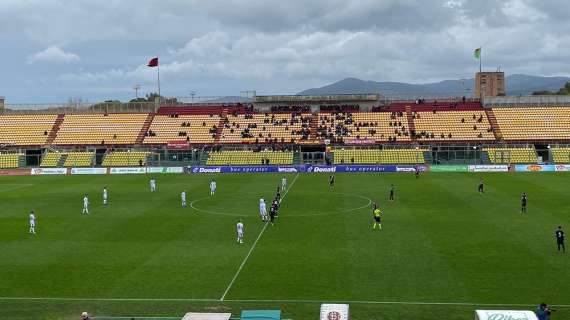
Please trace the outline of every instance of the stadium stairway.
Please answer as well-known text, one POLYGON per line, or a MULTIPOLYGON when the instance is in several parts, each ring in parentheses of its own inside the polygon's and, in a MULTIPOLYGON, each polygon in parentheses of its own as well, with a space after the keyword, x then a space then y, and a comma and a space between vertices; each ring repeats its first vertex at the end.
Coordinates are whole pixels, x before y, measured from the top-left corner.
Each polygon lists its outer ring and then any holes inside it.
POLYGON ((423 151, 424 158, 426 163, 430 164, 433 163, 433 158, 431 148, 424 152, 423 151))
POLYGON ((147 133, 153 121, 156 114, 157 113, 152 112, 147 115, 147 117, 143 125, 143 126, 136 139, 135 144, 140 145, 142 144, 147 133))
POLYGON ((482 163, 485 164, 491 164, 491 160, 490 160, 488 152, 484 151, 480 153, 482 154, 481 155, 482 163))
POLYGON ((485 112, 489 121, 492 130, 496 140, 498 141, 502 140, 502 134, 495 116, 492 109, 488 108, 489 109, 485 109, 485 112))
POLYGON ((18 161, 18 166, 19 168, 23 168, 26 167, 26 158, 23 154, 22 156, 19 156, 18 161))
POLYGON ((318 140, 317 139, 317 131, 319 119, 318 115, 314 114, 312 114, 309 126, 310 134, 310 139, 314 141, 318 140))
POLYGON ((299 152, 294 152, 293 156, 293 160, 292 164, 295 165, 299 165, 303 164, 301 162, 301 156, 299 152))
POLYGON ((64 165, 66 161, 67 157, 68 159, 68 154, 62 154, 58 161, 57 166, 58 167, 64 167, 64 165))
MULTIPOLYGON (((410 132, 414 132, 416 131, 413 117, 412 110, 411 106, 406 106, 405 109, 406 114, 408 122, 409 130, 410 132)), ((411 140, 413 141, 417 140, 416 139, 415 135, 410 135, 411 140)))
POLYGON ((220 138, 222 134, 223 129, 225 120, 227 119, 227 116, 229 112, 228 108, 223 108, 222 110, 220 119, 217 125, 216 138, 215 136, 214 143, 218 144, 220 140, 220 138))
POLYGON ((64 114, 58 114, 58 115, 54 124, 51 131, 50 132, 46 141, 46 145, 51 145, 57 136, 57 134, 64 120, 64 114))

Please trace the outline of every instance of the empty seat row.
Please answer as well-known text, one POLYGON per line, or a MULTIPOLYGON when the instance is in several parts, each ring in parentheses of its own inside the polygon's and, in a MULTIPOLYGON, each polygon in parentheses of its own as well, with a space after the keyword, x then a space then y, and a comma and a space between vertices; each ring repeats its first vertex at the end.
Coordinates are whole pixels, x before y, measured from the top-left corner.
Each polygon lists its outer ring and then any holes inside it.
POLYGON ((111 151, 105 155, 102 164, 104 166, 133 166, 146 165, 149 157, 152 153, 150 152, 135 152, 111 151))
POLYGON ((0 144, 27 145, 43 145, 45 144, 57 118, 57 115, 0 115, 0 144))
POLYGON ((210 152, 207 162, 208 165, 253 165, 272 164, 289 165, 293 163, 293 152, 271 151, 265 151, 257 152, 242 150, 237 151, 230 151, 210 152))
POLYGON ((388 149, 384 150, 374 149, 337 149, 333 151, 335 164, 420 164, 425 163, 424 153, 428 149, 421 149, 388 149))
POLYGON ((95 145, 104 144, 108 145, 123 144, 134 144, 138 136, 142 129, 148 114, 140 113, 133 113, 131 114, 78 114, 66 115, 57 134, 53 144, 58 145, 77 145, 84 144, 95 145))
POLYGON ((514 147, 487 147, 482 150, 487 153, 489 158, 490 162, 494 164, 515 164, 519 163, 523 164, 536 163, 537 161, 537 155, 534 147, 520 147, 522 148, 514 147))
POLYGON ((1 169, 5 169, 18 168, 22 159, 24 155, 20 153, 13 153, 11 154, 0 154, 0 167, 1 169))
POLYGON ((566 107, 518 107, 516 108, 493 108, 493 112, 495 116, 504 140, 563 140, 570 139, 570 108, 566 107))

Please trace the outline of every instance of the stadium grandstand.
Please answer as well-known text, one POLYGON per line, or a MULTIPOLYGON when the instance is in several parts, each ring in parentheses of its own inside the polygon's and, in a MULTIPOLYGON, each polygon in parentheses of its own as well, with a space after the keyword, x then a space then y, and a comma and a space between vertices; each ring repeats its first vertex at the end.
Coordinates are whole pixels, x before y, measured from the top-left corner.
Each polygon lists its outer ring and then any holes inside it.
POLYGON ((149 106, 126 107, 97 105, 99 107, 85 109, 53 108, 39 111, 3 110, 0 116, 0 142, 3 168, 17 168, 35 166, 46 168, 65 167, 127 166, 171 164, 183 165, 314 164, 397 164, 434 164, 457 163, 482 164, 560 163, 569 162, 570 128, 570 105, 559 99, 551 101, 538 97, 515 98, 493 97, 482 103, 476 99, 454 98, 450 99, 393 101, 383 99, 377 94, 302 96, 257 96, 249 103, 187 103, 170 101, 161 105, 151 102, 149 106))
MULTIPOLYGON (((376 94, 313 96, 264 96, 240 103, 185 102, 175 99, 136 107, 98 104, 96 108, 54 108, 47 110, 3 110, 0 114, 0 175, 71 175, 67 177, 5 177, 3 188, 6 222, 5 243, 19 243, 7 256, 15 262, 3 272, 15 278, 8 283, 7 301, 27 311, 30 305, 19 300, 40 301, 34 294, 50 289, 63 298, 43 294, 47 302, 73 300, 72 312, 82 311, 82 319, 179 319, 183 316, 167 317, 186 308, 199 311, 217 311, 217 303, 224 303, 224 317, 192 318, 192 311, 181 319, 281 319, 281 308, 294 315, 282 319, 308 319, 318 300, 280 300, 269 295, 281 284, 292 297, 304 298, 306 282, 321 290, 354 286, 362 298, 350 292, 347 300, 363 315, 354 319, 385 318, 370 316, 363 303, 383 306, 390 300, 401 306, 415 300, 419 281, 433 292, 453 291, 454 281, 471 281, 473 270, 484 267, 482 298, 503 290, 504 261, 494 258, 507 252, 511 261, 534 261, 535 256, 525 245, 518 251, 505 239, 502 224, 516 215, 516 246, 523 235, 536 244, 536 233, 527 231, 545 219, 552 219, 558 208, 539 207, 539 197, 558 206, 565 201, 564 176, 548 179, 549 175, 498 175, 494 172, 570 171, 570 104, 545 102, 539 97, 482 101, 460 97, 448 99, 385 100, 376 94), (398 299, 401 282, 394 276, 387 280, 392 290, 378 302, 365 300, 381 292, 365 278, 341 277, 348 269, 358 274, 373 269, 411 277, 398 299), (34 283, 20 264, 32 266, 38 256, 42 270, 49 264, 53 275, 30 289, 25 284, 34 283), (36 214, 39 218, 37 240, 43 250, 18 252, 24 240, 26 215, 30 216, 30 237, 36 238, 36 214), (258 291, 274 300, 241 300, 244 288, 258 291), (84 276, 97 305, 74 292, 84 284, 84 276), (263 282, 257 270, 267 270, 278 264, 287 267, 277 273, 263 273, 263 282), (477 235, 457 238, 457 230, 477 228, 477 235), (438 247, 416 247, 416 243, 429 243, 436 237, 442 237, 438 247), (244 266, 259 240, 265 246, 244 266), (533 203, 532 214, 526 215, 526 192, 533 203), (124 295, 107 299, 107 287, 124 295), (475 253, 458 254, 463 247, 479 248, 475 253), (108 308, 116 298, 123 309, 108 308), (234 274, 233 280, 218 276, 220 272, 234 274), (456 269, 467 275, 456 279, 456 269), (446 280, 434 282, 433 273, 446 280), (379 176, 376 172, 404 173, 379 176), (246 237, 238 230, 246 224, 246 237), (16 209, 24 214, 13 219, 16 209), (520 214, 516 199, 521 196, 520 214)), ((524 263, 514 263, 504 269, 519 280, 509 286, 519 286, 528 277, 524 263)), ((449 304, 437 302, 418 302, 421 310, 431 303, 444 313, 449 304)), ((338 308, 348 313, 348 304, 323 303, 321 309, 338 308)), ((463 316, 473 312, 473 303, 461 307, 463 316)), ((340 319, 337 310, 321 319, 340 319)), ((567 274, 563 267, 554 270, 560 278, 567 274)), ((555 223, 543 228, 548 237, 555 223)), ((533 249, 544 254, 542 247, 533 249)))

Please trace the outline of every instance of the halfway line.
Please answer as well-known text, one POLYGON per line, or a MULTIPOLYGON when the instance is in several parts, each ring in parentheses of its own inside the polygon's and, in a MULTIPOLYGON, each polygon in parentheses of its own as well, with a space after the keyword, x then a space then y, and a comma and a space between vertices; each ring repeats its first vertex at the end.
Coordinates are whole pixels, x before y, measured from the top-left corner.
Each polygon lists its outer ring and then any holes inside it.
MULTIPOLYGON (((263 227, 244 259, 239 267, 237 271, 224 292, 220 299, 220 301, 224 301, 225 298, 227 294, 233 285, 247 261, 251 254, 255 248, 259 240, 266 229, 268 225, 268 222, 266 222, 263 227)), ((299 174, 297 174, 294 179, 290 186, 287 189, 283 195, 281 199, 281 203, 283 201, 288 193, 292 188, 296 181, 299 176, 299 174)))

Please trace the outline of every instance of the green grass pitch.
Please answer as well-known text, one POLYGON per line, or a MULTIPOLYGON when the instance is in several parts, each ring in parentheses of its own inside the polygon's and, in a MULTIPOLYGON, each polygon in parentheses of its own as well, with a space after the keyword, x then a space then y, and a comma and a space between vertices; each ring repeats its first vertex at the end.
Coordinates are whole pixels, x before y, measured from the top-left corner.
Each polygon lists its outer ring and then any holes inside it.
POLYGON ((0 178, 0 319, 76 319, 83 310, 97 316, 181 316, 188 311, 231 311, 236 315, 246 308, 281 308, 286 319, 318 319, 320 301, 349 302, 353 319, 472 319, 474 309, 528 309, 543 301, 559 306, 557 318, 570 320, 570 254, 557 254, 553 232, 559 224, 570 230, 569 174, 498 174, 426 173, 416 180, 413 174, 337 174, 335 190, 329 190, 326 174, 287 175, 290 188, 282 204, 277 224, 265 228, 258 216, 258 198, 271 199, 282 175, 275 174, 211 175, 157 175, 158 192, 150 194, 149 175, 110 176, 37 176, 0 178), (372 231, 371 198, 384 210, 382 231, 372 231), (241 218, 246 226, 245 245, 236 244, 235 223, 241 218), (28 235, 28 212, 35 209, 37 217, 37 236, 28 235), (524 191, 529 195, 528 215, 520 215, 520 194, 524 191), (83 193, 90 194, 91 215, 81 215, 83 193), (208 183, 214 176, 218 183, 218 193, 210 198, 208 183), (109 189, 110 205, 102 206, 101 189, 106 185, 109 189), (181 208, 180 192, 185 189, 192 207, 181 208), (391 183, 396 185, 396 201, 388 202, 388 190, 391 183), (476 191, 480 177, 485 178, 486 192, 483 196, 476 191))

